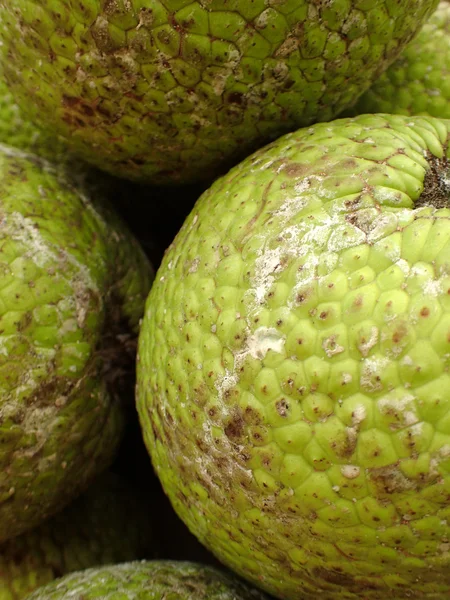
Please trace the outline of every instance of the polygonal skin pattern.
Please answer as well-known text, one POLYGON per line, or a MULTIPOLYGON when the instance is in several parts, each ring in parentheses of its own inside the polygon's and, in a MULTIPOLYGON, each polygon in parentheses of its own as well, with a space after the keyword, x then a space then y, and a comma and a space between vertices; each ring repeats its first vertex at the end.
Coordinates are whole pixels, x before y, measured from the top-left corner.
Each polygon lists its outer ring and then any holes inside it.
POLYGON ((0 142, 28 151, 51 160, 59 156, 63 156, 67 157, 67 152, 66 145, 55 136, 50 134, 46 131, 39 128, 26 117, 24 117, 23 113, 15 101, 3 77, 0 75, 0 142))
POLYGON ((65 599, 82 600, 93 600, 100 597, 106 600, 114 600, 118 598, 122 600, 268 600, 266 596, 228 574, 217 569, 189 562, 164 561, 146 561, 125 563, 87 570, 69 575, 38 590, 29 596, 29 600, 61 600, 65 599))
POLYGON ((102 476, 82 495, 62 511, 38 527, 3 544, 0 548, 0 600, 20 600, 37 588, 69 573, 100 565, 146 558, 154 554, 150 515, 143 497, 125 481, 110 472, 102 476))
POLYGON ((152 272, 147 260, 128 230, 99 201, 95 204, 49 165, 9 147, 0 147, 0 542, 34 526, 63 506, 85 487, 110 461, 120 439, 123 417, 120 402, 110 384, 120 361, 126 355, 125 337, 135 334, 149 288, 152 272))
POLYGON ((389 65, 437 6, 437 0, 313 0, 65 0, 0 0, 1 65, 16 101, 32 120, 62 135, 72 149, 94 165, 124 177, 158 183, 211 179, 218 172, 280 134, 318 120, 327 121, 352 103, 389 65))
POLYGON ((383 74, 376 81, 366 93, 359 99, 354 108, 344 113, 349 116, 365 113, 383 112, 396 114, 425 115, 442 118, 450 118, 450 5, 448 1, 442 1, 435 12, 416 37, 402 53, 399 59, 383 74))
POLYGON ((245 160, 202 195, 163 259, 147 303, 138 348, 138 408, 146 444, 164 488, 176 510, 194 534, 228 566, 281 599, 366 600, 447 597, 450 592, 450 232, 448 139, 450 122, 424 117, 366 115, 317 125, 287 135, 245 160))

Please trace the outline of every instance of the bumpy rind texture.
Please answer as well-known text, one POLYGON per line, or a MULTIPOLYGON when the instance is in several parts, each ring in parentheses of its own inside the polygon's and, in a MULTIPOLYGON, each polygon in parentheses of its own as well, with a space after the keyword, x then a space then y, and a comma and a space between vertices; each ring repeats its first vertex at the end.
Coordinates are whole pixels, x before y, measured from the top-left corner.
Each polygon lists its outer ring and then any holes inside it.
POLYGON ((415 38, 402 53, 399 59, 383 74, 376 81, 367 92, 363 94, 354 107, 344 114, 348 116, 365 113, 383 112, 396 114, 425 115, 442 118, 450 118, 450 2, 442 1, 437 10, 415 38))
POLYGON ((138 493, 130 484, 111 472, 102 476, 81 496, 62 511, 35 529, 0 545, 0 600, 20 600, 36 589, 68 573, 95 566, 152 557, 155 553, 156 545, 151 543, 153 538, 150 514, 143 495, 138 493))
POLYGON ((32 119, 62 135, 73 150, 95 165, 125 177, 159 183, 212 179, 214 174, 280 134, 319 120, 328 120, 352 103, 392 62, 437 6, 437 0, 319 0, 197 0, 82 0, 0 1, 1 64, 16 101, 32 119))
POLYGON ((28 151, 53 161, 57 157, 64 157, 68 155, 67 150, 67 145, 56 137, 39 128, 23 115, 23 113, 15 101, 5 81, 2 73, 0 73, 0 142, 6 144, 28 151))
POLYGON ((53 600, 69 598, 73 600, 93 600, 99 597, 112 600, 119 597, 123 600, 269 600, 261 592, 217 569, 190 562, 160 561, 142 561, 108 566, 71 574, 38 590, 29 596, 29 600, 53 600))
POLYGON ((201 197, 163 259, 147 304, 138 347, 138 408, 145 440, 157 473, 175 509, 194 534, 227 565, 280 598, 310 600, 378 600, 383 597, 437 599, 450 594, 450 293, 449 122, 423 117, 368 115, 316 125, 286 136, 253 155, 213 184, 201 197))
POLYGON ((109 463, 120 439, 123 418, 120 400, 115 392, 115 381, 136 333, 153 273, 142 251, 127 229, 107 207, 93 201, 48 164, 12 148, 0 144, 0 542, 36 525, 81 492, 97 473, 109 463))
POLYGON ((62 138, 46 129, 38 126, 29 119, 20 108, 14 99, 7 85, 2 72, 0 72, 0 143, 12 146, 48 160, 58 165, 60 169, 64 168, 67 176, 71 178, 78 185, 88 186, 91 192, 100 193, 104 195, 111 195, 113 190, 117 189, 117 179, 111 177, 105 173, 89 165, 68 151, 67 145, 62 138))

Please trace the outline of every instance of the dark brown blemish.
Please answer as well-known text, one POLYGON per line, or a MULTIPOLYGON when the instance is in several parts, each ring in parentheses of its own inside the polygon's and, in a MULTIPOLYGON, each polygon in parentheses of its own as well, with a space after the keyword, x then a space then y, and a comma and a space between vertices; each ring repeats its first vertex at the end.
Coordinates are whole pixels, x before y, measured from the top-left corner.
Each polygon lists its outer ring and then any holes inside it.
POLYGON ((446 156, 442 158, 438 158, 429 151, 426 154, 427 161, 430 169, 425 174, 422 193, 415 203, 414 208, 425 206, 431 206, 437 209, 444 208, 448 208, 450 204, 449 200, 450 196, 450 186, 449 179, 450 167, 449 162, 446 156))
POLYGON ((282 398, 276 402, 276 408, 278 413, 281 417, 285 417, 288 415, 289 409, 289 404, 285 398, 282 398))
POLYGON ((245 424, 240 409, 236 408, 230 420, 227 424, 224 429, 225 435, 232 441, 236 441, 242 438, 244 431, 244 426, 245 424))
POLYGON ((349 589, 353 589, 359 587, 359 585, 354 578, 349 575, 341 573, 336 570, 327 569, 323 567, 314 567, 313 574, 315 579, 322 580, 339 586, 345 588, 349 589))

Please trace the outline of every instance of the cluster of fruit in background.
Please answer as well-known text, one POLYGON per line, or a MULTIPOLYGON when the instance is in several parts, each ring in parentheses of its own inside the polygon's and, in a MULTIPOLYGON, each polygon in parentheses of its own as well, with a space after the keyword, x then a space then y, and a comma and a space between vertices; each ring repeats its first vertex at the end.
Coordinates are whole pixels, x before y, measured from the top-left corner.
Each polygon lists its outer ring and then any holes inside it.
POLYGON ((450 77, 450 3, 425 0, 0 0, 0 600, 83 598, 169 600, 307 600, 318 597, 324 600, 442 600, 450 595, 450 77))

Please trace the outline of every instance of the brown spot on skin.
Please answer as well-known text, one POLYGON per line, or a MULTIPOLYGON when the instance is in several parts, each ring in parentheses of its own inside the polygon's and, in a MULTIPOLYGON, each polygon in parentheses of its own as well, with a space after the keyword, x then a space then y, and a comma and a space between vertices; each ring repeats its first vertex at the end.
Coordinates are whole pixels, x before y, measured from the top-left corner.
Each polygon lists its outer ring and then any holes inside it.
POLYGON ((29 310, 23 314, 21 319, 20 320, 17 324, 17 330, 18 332, 22 332, 31 324, 32 320, 32 314, 29 310))
POLYGON ((355 435, 353 436, 349 436, 341 443, 336 443, 333 449, 335 451, 336 455, 342 458, 350 458, 354 453, 356 449, 357 441, 357 436, 355 435))
POLYGON ((392 341, 396 344, 398 344, 405 336, 407 332, 407 329, 405 325, 406 324, 402 324, 397 327, 397 329, 393 332, 392 337, 392 341))
POLYGON ((231 92, 228 96, 228 102, 239 105, 241 105, 245 103, 245 99, 242 93, 236 92, 231 92))
POLYGON ((428 307, 423 307, 420 312, 420 315, 423 317, 428 317, 430 313, 430 311, 428 307))
POLYGON ((285 417, 288 415, 289 409, 289 404, 285 398, 283 398, 276 402, 276 408, 278 413, 281 417, 285 417))
POLYGON ((244 411, 243 418, 247 424, 257 425, 261 424, 262 420, 260 415, 255 409, 250 406, 247 406, 244 411))
POLYGON ((196 437, 195 442, 196 445, 202 453, 207 453, 209 449, 208 444, 207 444, 201 439, 196 437))
POLYGON ((244 433, 244 425, 245 423, 241 413, 240 409, 236 407, 230 420, 227 424, 224 429, 225 434, 231 442, 236 442, 241 439, 244 433))
POLYGON ((423 185, 423 190, 420 196, 414 204, 414 208, 425 206, 432 206, 438 208, 449 208, 450 187, 447 179, 444 175, 449 171, 450 164, 447 157, 439 158, 427 151, 426 156, 429 168, 425 175, 423 185))
POLYGON ((357 198, 352 200, 348 200, 344 202, 344 207, 350 211, 354 210, 359 206, 360 202, 360 197, 357 198))
MULTIPOLYGON (((390 496, 394 494, 400 494, 406 492, 410 492, 413 490, 418 490, 421 486, 418 481, 407 478, 398 467, 398 463, 389 466, 369 469, 369 478, 371 482, 375 487, 376 496, 383 497, 390 496)), ((437 477, 429 476, 433 479, 437 477)))
POLYGON ((363 303, 363 297, 362 295, 358 295, 355 299, 353 303, 353 305, 355 308, 359 308, 363 303))
POLYGON ((161 436, 160 435, 153 420, 151 420, 151 426, 154 438, 154 439, 159 441, 162 442, 161 436))
POLYGON ((356 582, 354 578, 346 574, 340 573, 336 570, 327 569, 323 567, 314 567, 313 570, 314 579, 328 582, 344 588, 351 589, 359 588, 360 584, 356 582))
POLYGON ((56 397, 61 396, 69 397, 75 385, 74 381, 72 381, 63 377, 52 377, 49 371, 49 378, 40 383, 39 385, 30 396, 25 399, 26 405, 30 405, 35 404, 42 407, 50 405, 54 403, 56 397))
POLYGON ((308 165, 303 165, 299 163, 288 163, 282 170, 287 176, 295 178, 300 178, 305 176, 305 174, 309 172, 310 168, 308 165))

